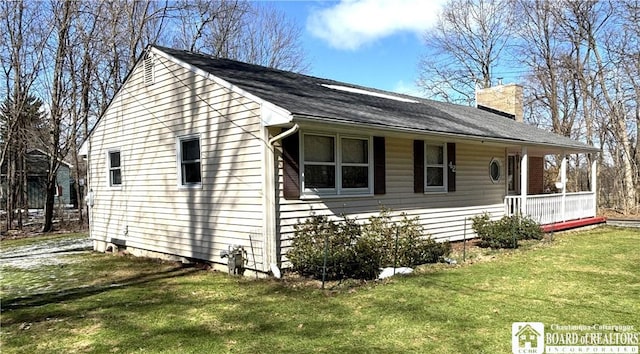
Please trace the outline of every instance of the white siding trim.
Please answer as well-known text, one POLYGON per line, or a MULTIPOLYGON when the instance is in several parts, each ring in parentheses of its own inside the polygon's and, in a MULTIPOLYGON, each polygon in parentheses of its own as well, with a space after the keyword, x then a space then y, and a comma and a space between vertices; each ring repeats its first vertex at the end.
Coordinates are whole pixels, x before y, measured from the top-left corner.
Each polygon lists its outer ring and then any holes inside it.
POLYGON ((218 255, 230 245, 242 245, 248 253, 248 269, 266 269, 263 233, 264 226, 263 203, 262 140, 259 104, 232 92, 160 56, 156 56, 156 83, 148 88, 144 84, 144 73, 141 64, 134 69, 92 133, 89 143, 88 189, 94 192, 94 205, 90 212, 90 235, 99 244, 117 238, 125 241, 127 246, 185 257, 193 257, 222 264, 227 262, 218 255), (178 187, 178 166, 176 138, 188 136, 198 132, 200 138, 202 183, 201 188, 182 189, 178 187), (121 190, 107 188, 106 149, 120 147, 126 172, 126 183, 121 190), (127 124, 124 133, 115 128, 123 119, 127 124), (184 86, 185 81, 191 82, 191 86, 184 86))

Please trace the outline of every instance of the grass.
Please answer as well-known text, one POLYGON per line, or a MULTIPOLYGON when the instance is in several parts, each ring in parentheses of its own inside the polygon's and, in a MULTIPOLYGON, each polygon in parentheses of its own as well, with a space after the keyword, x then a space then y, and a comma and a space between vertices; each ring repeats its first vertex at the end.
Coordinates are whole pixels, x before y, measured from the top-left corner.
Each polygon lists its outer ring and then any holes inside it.
MULTIPOLYGON (((640 231, 631 229, 599 228, 590 231, 557 235, 553 242, 525 244, 520 250, 501 252, 470 250, 466 257, 475 263, 455 266, 439 265, 422 268, 417 274, 340 290, 323 291, 301 282, 245 279, 149 260, 92 253, 70 256, 77 262, 26 270, 2 267, 2 328, 0 349, 3 353, 76 352, 249 353, 511 353, 511 323, 529 321, 567 325, 614 324, 640 327, 640 251, 640 231), (26 282, 30 284, 27 294, 20 286, 26 282)), ((2 241, 2 250, 13 247, 12 241, 2 241)))

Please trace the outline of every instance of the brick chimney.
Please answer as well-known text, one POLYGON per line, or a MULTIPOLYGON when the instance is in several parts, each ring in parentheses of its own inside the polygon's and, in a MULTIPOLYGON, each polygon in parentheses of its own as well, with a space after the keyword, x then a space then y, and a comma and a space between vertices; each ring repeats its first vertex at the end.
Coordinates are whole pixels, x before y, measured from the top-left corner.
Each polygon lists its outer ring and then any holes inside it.
POLYGON ((522 86, 515 84, 510 84, 504 85, 500 84, 491 88, 476 89, 476 104, 478 108, 504 115, 519 122, 523 122, 523 90, 522 86))

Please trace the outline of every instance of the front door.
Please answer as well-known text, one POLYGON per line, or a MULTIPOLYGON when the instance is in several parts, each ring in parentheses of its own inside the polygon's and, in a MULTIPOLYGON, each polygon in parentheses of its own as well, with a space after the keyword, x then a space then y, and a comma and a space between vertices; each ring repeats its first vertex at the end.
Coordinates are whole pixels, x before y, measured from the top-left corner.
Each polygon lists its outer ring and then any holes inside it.
POLYGON ((517 155, 508 155, 507 162, 507 175, 508 195, 520 195, 520 157, 517 155))

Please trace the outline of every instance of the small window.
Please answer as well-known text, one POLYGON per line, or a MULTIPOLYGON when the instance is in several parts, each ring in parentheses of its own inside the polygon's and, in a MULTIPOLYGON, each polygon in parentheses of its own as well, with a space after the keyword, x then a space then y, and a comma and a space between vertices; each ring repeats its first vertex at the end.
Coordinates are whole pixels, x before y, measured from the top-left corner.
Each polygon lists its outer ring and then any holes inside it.
POLYGON ((121 156, 120 151, 111 151, 108 153, 109 159, 109 182, 110 186, 120 186, 122 183, 122 175, 121 156))
POLYGON ((446 162, 446 150, 443 144, 426 144, 425 162, 425 170, 426 191, 444 191, 446 186, 446 178, 447 174, 445 160, 446 162))
POLYGON ((183 186, 196 186, 201 184, 201 171, 200 148, 200 142, 198 137, 188 137, 179 139, 179 145, 180 177, 180 184, 183 186))
POLYGON ((501 165, 498 159, 495 158, 491 160, 489 167, 489 171, 490 177, 492 182, 495 183, 499 182, 501 178, 501 165))

